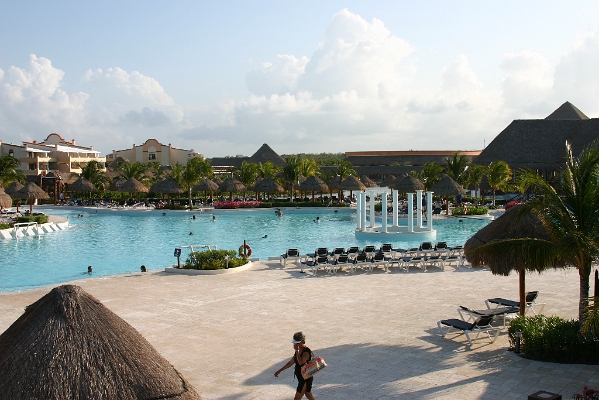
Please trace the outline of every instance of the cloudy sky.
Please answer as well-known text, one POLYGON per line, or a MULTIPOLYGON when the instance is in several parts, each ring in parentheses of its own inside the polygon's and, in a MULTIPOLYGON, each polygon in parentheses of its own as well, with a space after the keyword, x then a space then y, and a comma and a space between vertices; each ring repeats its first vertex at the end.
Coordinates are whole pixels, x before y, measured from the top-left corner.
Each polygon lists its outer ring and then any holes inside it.
POLYGON ((134 1, 0 1, 0 140, 19 144, 24 140, 42 140, 52 131, 106 153, 140 144, 150 137, 212 157, 240 154, 251 155, 265 142, 280 154, 380 150, 441 149, 481 149, 514 119, 543 118, 565 101, 570 101, 590 117, 599 117, 599 1, 586 1, 360 1, 134 1))

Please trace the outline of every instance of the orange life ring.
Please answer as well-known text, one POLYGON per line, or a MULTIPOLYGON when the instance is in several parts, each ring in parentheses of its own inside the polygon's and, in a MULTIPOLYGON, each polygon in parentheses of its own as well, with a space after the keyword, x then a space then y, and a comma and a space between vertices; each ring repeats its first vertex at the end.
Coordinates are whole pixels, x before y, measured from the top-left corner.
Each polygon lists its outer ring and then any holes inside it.
POLYGON ((252 251, 251 247, 247 244, 240 246, 238 250, 239 256, 243 256, 244 252, 244 247, 247 251, 247 257, 250 257, 252 253, 252 251))

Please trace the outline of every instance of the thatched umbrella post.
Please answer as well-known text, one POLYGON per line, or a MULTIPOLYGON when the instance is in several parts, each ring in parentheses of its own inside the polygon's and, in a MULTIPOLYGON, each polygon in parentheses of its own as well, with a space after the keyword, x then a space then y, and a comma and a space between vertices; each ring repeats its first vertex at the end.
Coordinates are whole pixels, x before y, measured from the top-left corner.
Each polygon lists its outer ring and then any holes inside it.
MULTIPOLYGON (((507 211, 501 216, 480 230, 465 243, 464 249, 467 260, 475 267, 486 265, 494 275, 502 275, 507 276, 513 271, 517 271, 519 275, 519 289, 520 315, 524 315, 526 306, 525 291, 525 274, 527 270, 541 272, 547 267, 536 262, 539 246, 545 246, 544 251, 550 251, 553 246, 549 232, 544 226, 542 216, 532 211, 525 214, 519 212, 521 206, 515 206, 507 211), (534 241, 534 246, 529 245, 534 241)), ((560 267, 565 265, 555 258, 553 267, 560 267)))
POLYGON ((271 198, 270 194, 274 193, 278 193, 286 191, 285 190, 281 185, 277 183, 274 179, 270 178, 265 178, 258 182, 258 183, 255 187, 256 190, 259 191, 269 194, 269 198, 271 198))
POLYGON ((314 175, 300 183, 299 187, 300 191, 312 191, 312 202, 314 202, 314 194, 316 190, 321 192, 329 190, 327 184, 321 179, 314 175))
POLYGON ((204 179, 192 189, 195 191, 203 191, 204 193, 204 203, 206 203, 206 200, 207 192, 210 191, 210 199, 212 202, 213 198, 213 192, 218 190, 218 184, 208 178, 204 178, 204 179))
POLYGON ((34 183, 30 182, 19 190, 14 196, 15 198, 26 199, 29 201, 30 209, 30 214, 32 214, 32 210, 33 204, 36 199, 47 199, 51 197, 37 185, 34 183))
POLYGON ((245 190, 245 186, 239 181, 232 177, 228 177, 219 187, 219 191, 222 192, 229 192, 230 194, 229 200, 232 201, 233 199, 233 192, 241 192, 245 190))

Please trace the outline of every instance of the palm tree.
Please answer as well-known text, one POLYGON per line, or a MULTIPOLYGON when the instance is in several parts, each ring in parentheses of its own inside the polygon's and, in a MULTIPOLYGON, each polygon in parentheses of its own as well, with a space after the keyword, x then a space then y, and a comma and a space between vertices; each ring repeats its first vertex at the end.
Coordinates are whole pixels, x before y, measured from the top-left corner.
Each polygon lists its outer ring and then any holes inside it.
POLYGON ((493 161, 487 168, 486 174, 488 181, 493 193, 493 206, 495 206, 495 195, 497 190, 506 190, 508 186, 510 180, 512 176, 512 172, 508 165, 505 161, 493 161))
POLYGON ((451 177, 454 180, 459 183, 463 183, 463 175, 466 170, 468 166, 468 158, 464 155, 460 155, 456 151, 451 158, 446 158, 446 163, 447 175, 451 177))
POLYGON ((525 170, 520 174, 518 184, 522 192, 529 190, 535 194, 534 198, 521 206, 520 213, 537 212, 544 217, 544 223, 551 238, 551 242, 535 239, 513 239, 487 243, 487 250, 499 253, 510 251, 510 247, 519 244, 528 247, 527 253, 534 255, 530 261, 538 271, 551 266, 559 259, 564 264, 576 267, 579 273, 579 322, 584 326, 585 308, 588 304, 589 290, 589 280, 592 262, 599 257, 599 142, 595 141, 576 158, 572 156, 571 146, 567 144, 566 163, 560 174, 556 187, 553 186, 532 170, 525 170))
POLYGON ((312 176, 319 175, 320 171, 319 166, 315 159, 309 158, 302 158, 300 162, 299 171, 300 169, 300 175, 306 178, 312 176))
POLYGON ((212 174, 213 170, 209 163, 205 160, 199 157, 195 157, 188 161, 185 167, 179 168, 180 164, 176 164, 175 168, 180 180, 178 182, 188 193, 188 198, 190 210, 193 206, 192 195, 192 188, 202 179, 212 174))
POLYGON ((268 161, 263 164, 261 163, 258 164, 258 175, 262 178, 268 178, 275 179, 278 173, 280 172, 281 168, 273 163, 272 161, 268 161))
POLYGON ((352 175, 357 176, 357 174, 354 168, 352 163, 348 161, 342 161, 337 168, 337 173, 335 174, 340 176, 340 181, 342 181, 352 175))
POLYGON ((163 178, 164 172, 162 168, 162 164, 160 162, 156 161, 152 161, 147 164, 147 172, 151 172, 152 174, 152 183, 154 183, 163 178))
POLYGON ((293 202, 294 186, 299 184, 299 178, 301 174, 300 167, 301 160, 295 155, 292 155, 285 158, 286 164, 283 168, 283 179, 287 184, 289 188, 290 192, 290 198, 293 202))
POLYGON ((82 168, 82 172, 80 174, 72 173, 71 176, 83 177, 93 184, 97 189, 102 190, 104 189, 106 184, 109 183, 110 180, 106 175, 104 171, 104 165, 96 160, 91 160, 82 168))
POLYGON ((464 180, 466 187, 472 187, 476 190, 479 190, 482 179, 485 173, 485 167, 480 165, 470 165, 465 172, 464 180))
POLYGON ((119 172, 119 177, 126 179, 134 178, 140 182, 144 183, 149 180, 145 174, 148 169, 147 165, 137 161, 132 163, 129 162, 129 161, 117 162, 116 170, 119 172))
POLYGON ((422 182, 425 186, 426 190, 428 190, 438 182, 441 174, 443 170, 442 166, 434 162, 426 163, 423 168, 421 172, 417 176, 422 182))
POLYGON ((0 185, 7 185, 13 182, 17 181, 21 183, 25 183, 25 175, 21 169, 20 171, 20 162, 13 156, 9 154, 0 157, 0 185))
MULTIPOLYGON (((255 183, 258 176, 259 172, 258 164, 254 163, 248 163, 247 161, 243 161, 241 167, 235 171, 235 176, 246 188, 251 186, 255 183)), ((246 189, 245 188, 244 193, 244 199, 245 201, 246 189)))

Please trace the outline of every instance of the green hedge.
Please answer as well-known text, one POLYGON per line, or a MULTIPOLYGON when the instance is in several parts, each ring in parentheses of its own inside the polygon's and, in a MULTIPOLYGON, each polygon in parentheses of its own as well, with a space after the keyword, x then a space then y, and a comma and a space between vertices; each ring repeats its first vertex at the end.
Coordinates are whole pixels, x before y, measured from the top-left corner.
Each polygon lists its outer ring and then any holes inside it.
POLYGON ((185 269, 208 270, 224 269, 226 264, 225 261, 225 256, 229 255, 229 260, 228 264, 229 268, 235 268, 247 264, 247 257, 238 257, 238 253, 234 250, 205 250, 207 251, 195 252, 191 252, 188 257, 183 267, 185 269))
POLYGON ((468 213, 464 213, 464 208, 462 207, 455 207, 452 211, 452 215, 484 215, 488 213, 488 207, 468 206, 466 208, 468 213))
POLYGON ((48 223, 49 219, 49 216, 45 215, 36 215, 32 216, 25 216, 17 217, 16 222, 21 223, 32 222, 36 222, 40 224, 48 223))
POLYGON ((579 322, 575 320, 567 320, 554 316, 549 317, 542 315, 533 317, 518 317, 512 321, 508 331, 510 343, 515 348, 516 340, 515 332, 520 330, 522 334, 520 349, 524 356, 533 360, 562 363, 599 364, 599 340, 595 337, 581 335, 579 322))
POLYGON ((12 228, 11 224, 0 223, 0 230, 7 229, 8 229, 12 228))

